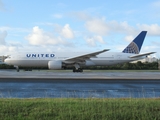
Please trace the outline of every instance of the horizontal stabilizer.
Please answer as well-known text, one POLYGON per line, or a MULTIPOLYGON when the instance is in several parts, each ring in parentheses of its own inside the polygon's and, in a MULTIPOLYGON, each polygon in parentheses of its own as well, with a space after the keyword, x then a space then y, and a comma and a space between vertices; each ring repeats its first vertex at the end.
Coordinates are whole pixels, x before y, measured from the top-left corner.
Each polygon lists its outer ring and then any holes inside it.
POLYGON ((149 52, 149 53, 137 54, 129 57, 131 58, 135 58, 145 56, 156 53, 157 52, 149 52))

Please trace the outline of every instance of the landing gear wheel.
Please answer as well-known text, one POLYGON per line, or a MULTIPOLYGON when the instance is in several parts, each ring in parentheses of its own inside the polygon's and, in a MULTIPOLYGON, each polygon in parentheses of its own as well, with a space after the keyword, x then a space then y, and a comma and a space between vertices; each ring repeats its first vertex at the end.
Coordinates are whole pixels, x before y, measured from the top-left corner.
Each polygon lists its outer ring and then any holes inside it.
POLYGON ((17 69, 17 72, 19 72, 19 69, 17 69))
POLYGON ((75 69, 77 68, 73 68, 73 72, 83 72, 83 69, 81 68, 75 69))
POLYGON ((73 68, 73 72, 76 72, 76 70, 77 69, 73 68))
POLYGON ((83 70, 84 69, 80 68, 79 67, 78 72, 83 72, 83 70))

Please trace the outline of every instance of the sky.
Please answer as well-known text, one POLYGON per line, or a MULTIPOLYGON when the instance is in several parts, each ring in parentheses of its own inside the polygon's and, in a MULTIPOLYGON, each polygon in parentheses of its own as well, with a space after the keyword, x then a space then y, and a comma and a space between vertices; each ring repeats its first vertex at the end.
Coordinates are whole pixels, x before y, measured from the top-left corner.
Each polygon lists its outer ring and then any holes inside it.
POLYGON ((0 0, 0 55, 8 55, 12 53, 25 52, 52 52, 56 51, 63 52, 81 52, 94 52, 99 50, 108 49, 112 52, 120 52, 142 31, 148 31, 142 48, 141 53, 148 52, 158 52, 152 56, 160 59, 160 0, 136 0, 132 1, 124 0, 119 1, 115 0, 82 0, 78 1, 74 0, 0 0))

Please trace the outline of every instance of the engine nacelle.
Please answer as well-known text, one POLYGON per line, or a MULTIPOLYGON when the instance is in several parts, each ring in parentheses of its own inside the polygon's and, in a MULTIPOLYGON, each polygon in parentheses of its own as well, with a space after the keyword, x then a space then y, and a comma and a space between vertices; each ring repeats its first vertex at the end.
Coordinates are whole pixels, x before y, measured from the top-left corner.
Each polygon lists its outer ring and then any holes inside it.
POLYGON ((62 61, 49 61, 48 64, 48 68, 53 70, 57 70, 62 69, 62 61))

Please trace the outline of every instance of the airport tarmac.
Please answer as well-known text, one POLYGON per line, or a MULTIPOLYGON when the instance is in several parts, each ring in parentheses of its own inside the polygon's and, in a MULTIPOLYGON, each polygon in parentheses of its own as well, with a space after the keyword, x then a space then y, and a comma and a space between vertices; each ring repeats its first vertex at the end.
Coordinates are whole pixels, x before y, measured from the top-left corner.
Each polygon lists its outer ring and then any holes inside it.
POLYGON ((136 71, 126 71, 120 70, 116 71, 102 70, 84 70, 84 72, 82 73, 73 73, 72 70, 38 70, 28 71, 20 70, 20 72, 18 72, 15 70, 0 70, 0 80, 9 79, 7 80, 16 79, 21 79, 21 81, 23 77, 23 80, 40 79, 42 79, 59 80, 95 80, 93 79, 98 80, 96 79, 101 80, 133 80, 160 80, 160 71, 140 71, 142 70, 136 71))

